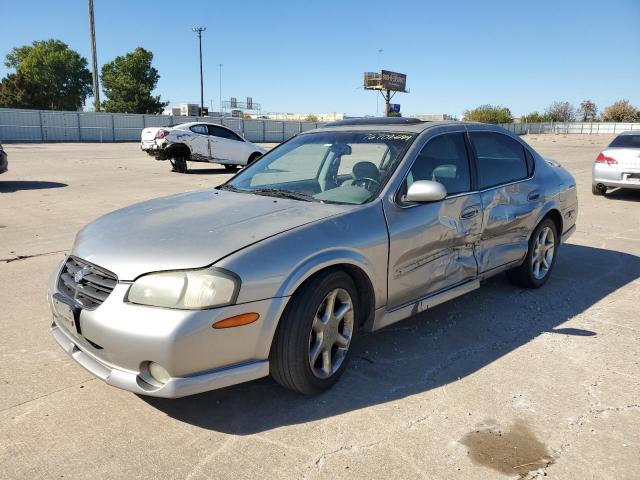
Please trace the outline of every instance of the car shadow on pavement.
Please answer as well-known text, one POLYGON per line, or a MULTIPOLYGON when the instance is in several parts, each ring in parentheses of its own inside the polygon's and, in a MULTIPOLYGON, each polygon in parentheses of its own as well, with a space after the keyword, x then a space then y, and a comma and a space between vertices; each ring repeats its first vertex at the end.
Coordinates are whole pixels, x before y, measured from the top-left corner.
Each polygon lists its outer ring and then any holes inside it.
MULTIPOLYGON (((269 378, 176 400, 141 397, 144 401, 175 419, 207 429, 238 435, 248 435, 288 425, 308 422, 396 400, 452 383, 479 370, 541 335, 572 335, 579 342, 592 342, 597 336, 598 324, 587 316, 580 320, 588 325, 589 329, 558 327, 568 320, 583 312, 612 293, 640 277, 640 257, 611 250, 568 244, 560 247, 558 260, 551 278, 543 288, 536 290, 519 289, 511 285, 503 274, 486 282, 479 290, 374 333, 363 335, 355 345, 351 362, 340 381, 329 391, 314 397, 305 397, 280 387, 269 378)), ((536 371, 536 363, 545 362, 544 357, 530 358, 523 370, 536 371)))
POLYGON ((610 191, 606 194, 605 198, 609 200, 620 200, 636 202, 640 202, 640 190, 624 189, 616 189, 610 191))
POLYGON ((60 188, 68 186, 67 184, 63 183, 47 181, 39 181, 35 180, 21 181, 16 180, 4 181, 0 179, 0 193, 6 193, 15 192, 23 190, 34 190, 45 189, 60 188))
POLYGON ((186 174, 203 175, 208 175, 229 174, 234 174, 238 171, 228 171, 223 166, 219 168, 189 168, 186 174))

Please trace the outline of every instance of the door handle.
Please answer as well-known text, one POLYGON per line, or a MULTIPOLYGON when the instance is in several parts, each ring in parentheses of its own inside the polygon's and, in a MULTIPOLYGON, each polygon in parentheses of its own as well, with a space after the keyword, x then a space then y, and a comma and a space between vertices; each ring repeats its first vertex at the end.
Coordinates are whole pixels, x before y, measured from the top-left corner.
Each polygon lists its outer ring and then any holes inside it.
POLYGON ((469 219, 475 217, 479 212, 480 211, 478 207, 469 207, 462 212, 461 217, 463 219, 469 219))
POLYGON ((532 192, 528 195, 528 200, 533 201, 535 201, 539 199, 540 197, 540 192, 536 191, 532 192))

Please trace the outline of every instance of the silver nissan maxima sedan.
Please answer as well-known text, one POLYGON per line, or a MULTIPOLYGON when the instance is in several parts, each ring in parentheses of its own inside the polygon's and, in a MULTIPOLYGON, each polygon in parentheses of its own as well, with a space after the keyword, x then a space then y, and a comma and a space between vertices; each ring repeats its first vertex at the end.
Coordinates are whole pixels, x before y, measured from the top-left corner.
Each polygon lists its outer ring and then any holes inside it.
POLYGON ((347 120, 299 135, 271 151, 220 187, 143 202, 106 215, 80 230, 69 256, 51 276, 48 298, 53 315, 52 332, 55 339, 74 360, 109 384, 140 394, 164 397, 180 397, 272 375, 281 385, 308 395, 330 387, 343 374, 359 332, 379 329, 478 288, 482 280, 504 271, 517 286, 538 288, 551 276, 560 244, 574 231, 578 207, 574 178, 558 164, 549 163, 518 137, 496 126, 459 122, 429 122, 400 118, 347 120))

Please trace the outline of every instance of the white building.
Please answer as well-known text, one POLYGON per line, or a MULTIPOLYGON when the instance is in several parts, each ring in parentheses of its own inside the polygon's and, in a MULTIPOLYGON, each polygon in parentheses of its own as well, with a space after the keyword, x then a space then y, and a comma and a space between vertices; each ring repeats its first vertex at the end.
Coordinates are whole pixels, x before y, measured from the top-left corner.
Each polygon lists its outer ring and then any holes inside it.
POLYGON ((455 115, 443 114, 416 114, 414 115, 409 115, 409 117, 416 118, 423 121, 434 121, 453 120, 457 120, 457 117, 455 115))
POLYGON ((259 115, 255 114, 251 114, 251 118, 264 118, 274 120, 299 121, 303 121, 310 116, 316 116, 319 122, 328 122, 342 120, 345 118, 345 114, 335 112, 333 113, 326 113, 322 114, 314 113, 263 113, 259 115))

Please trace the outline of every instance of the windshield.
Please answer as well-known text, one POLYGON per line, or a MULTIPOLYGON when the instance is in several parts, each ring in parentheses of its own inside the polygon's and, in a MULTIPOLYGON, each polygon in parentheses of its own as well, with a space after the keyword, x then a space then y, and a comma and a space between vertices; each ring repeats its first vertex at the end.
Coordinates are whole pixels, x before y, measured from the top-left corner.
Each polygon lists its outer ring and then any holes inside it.
POLYGON ((625 135, 621 135, 615 138, 608 147, 627 148, 640 148, 640 134, 636 135, 627 134, 625 135))
POLYGON ((287 197, 301 200, 353 204, 362 204, 371 199, 386 182, 415 136, 411 134, 398 132, 325 132, 299 135, 266 155, 257 162, 244 170, 220 188, 250 193, 287 197))

